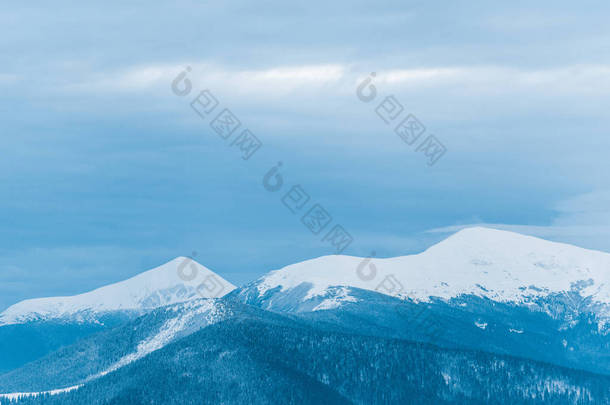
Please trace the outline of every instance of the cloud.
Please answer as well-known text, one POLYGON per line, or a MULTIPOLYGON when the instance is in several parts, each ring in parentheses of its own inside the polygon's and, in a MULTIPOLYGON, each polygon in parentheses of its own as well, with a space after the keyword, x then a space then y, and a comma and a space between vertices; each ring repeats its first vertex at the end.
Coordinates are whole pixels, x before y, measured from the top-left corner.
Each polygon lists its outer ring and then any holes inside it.
POLYGON ((425 68, 403 69, 398 69, 381 72, 378 80, 384 83, 393 84, 413 84, 413 85, 424 82, 433 83, 437 83, 450 80, 454 80, 468 72, 469 68, 443 67, 437 68, 425 68))
POLYGON ((243 81, 268 82, 274 83, 281 82, 296 82, 302 84, 331 82, 340 80, 344 75, 346 67, 338 64, 317 65, 290 67, 279 67, 263 70, 244 71, 238 73, 238 77, 241 77, 243 81))
POLYGON ((385 84, 413 87, 448 86, 468 86, 469 90, 476 89, 487 93, 523 91, 527 90, 534 91, 541 89, 555 93, 560 92, 583 93, 605 93, 610 87, 610 65, 573 65, 534 69, 515 68, 510 66, 467 66, 400 69, 381 71, 378 75, 378 81, 385 84))
POLYGON ((610 190, 599 190, 579 195, 559 202, 555 207, 561 214, 553 223, 558 226, 571 226, 578 224, 589 226, 605 226, 610 227, 610 190))
POLYGON ((191 63, 186 62, 171 64, 155 64, 130 67, 111 72, 101 73, 89 73, 85 72, 77 83, 69 84, 68 89, 72 90, 102 92, 132 92, 153 91, 161 88, 166 89, 177 76, 188 67, 192 72, 187 76, 194 86, 204 88, 221 88, 242 93, 255 93, 263 96, 267 94, 284 93, 301 90, 305 87, 320 86, 340 82, 344 77, 348 67, 338 64, 320 64, 296 66, 274 66, 263 69, 235 69, 203 62, 191 63))
MULTIPOLYGON (((378 68, 373 84, 378 87, 380 94, 416 98, 421 109, 434 109, 442 117, 452 112, 457 113, 456 106, 465 113, 480 114, 481 106, 486 110, 495 105, 495 113, 521 110, 526 113, 536 110, 553 108, 558 111, 580 112, 589 114, 600 109, 598 102, 593 106, 584 102, 583 97, 607 98, 610 91, 610 65, 572 65, 551 67, 540 69, 528 69, 505 66, 470 65, 466 66, 440 66, 391 69, 378 68), (443 98, 447 102, 439 106, 438 98, 443 98), (452 106, 446 111, 443 105, 452 106)), ((219 94, 229 95, 235 100, 256 100, 255 106, 262 100, 279 103, 281 108, 292 105, 302 108, 306 104, 321 111, 346 109, 337 104, 353 101, 350 97, 361 82, 369 76, 370 72, 363 71, 359 64, 330 63, 295 65, 274 65, 258 69, 239 68, 202 61, 185 63, 162 63, 131 66, 109 71, 97 72, 84 69, 76 72, 69 82, 57 81, 56 89, 61 92, 98 94, 166 97, 171 83, 187 66, 192 69, 187 77, 196 89, 208 89, 219 94)))

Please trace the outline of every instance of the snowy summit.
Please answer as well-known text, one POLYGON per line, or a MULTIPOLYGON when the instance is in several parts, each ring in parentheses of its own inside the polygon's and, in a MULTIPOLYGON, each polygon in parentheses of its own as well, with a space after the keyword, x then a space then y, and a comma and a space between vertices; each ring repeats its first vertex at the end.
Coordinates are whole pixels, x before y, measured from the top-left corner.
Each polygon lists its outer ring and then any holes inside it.
POLYGON ((355 287, 403 297, 426 301, 433 297, 448 299, 465 294, 471 294, 497 301, 521 303, 552 294, 572 291, 595 302, 610 304, 610 254, 505 231, 480 227, 474 227, 462 230, 419 254, 383 259, 333 255, 297 263, 272 272, 253 283, 261 297, 271 290, 285 293, 298 287, 300 291, 307 287, 306 299, 327 294, 329 287, 338 286, 355 287))
POLYGON ((31 299, 20 302, 10 307, 0 315, 0 325, 16 324, 39 320, 60 319, 70 319, 80 321, 95 321, 99 316, 112 311, 145 311, 163 306, 199 298, 220 298, 236 288, 236 287, 218 275, 190 258, 178 257, 169 262, 124 281, 99 288, 90 292, 73 296, 31 299))

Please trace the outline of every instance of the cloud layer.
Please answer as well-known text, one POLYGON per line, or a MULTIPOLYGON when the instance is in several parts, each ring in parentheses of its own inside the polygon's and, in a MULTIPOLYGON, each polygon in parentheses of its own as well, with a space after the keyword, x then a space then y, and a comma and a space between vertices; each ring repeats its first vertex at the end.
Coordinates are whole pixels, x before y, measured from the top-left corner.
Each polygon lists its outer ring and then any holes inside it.
POLYGON ((593 248, 610 250, 608 213, 610 122, 606 109, 610 96, 610 34, 607 3, 589 7, 558 1, 493 3, 481 1, 447 3, 441 8, 431 2, 291 2, 252 3, 232 0, 220 3, 179 0, 170 4, 143 2, 93 4, 64 0, 47 5, 7 4, 0 16, 2 54, 0 160, 0 234, 1 258, 0 309, 21 298, 81 292, 96 282, 117 281, 196 249, 202 262, 238 285, 268 270, 332 251, 302 225, 301 216, 288 211, 282 202, 283 191, 272 195, 261 186, 264 174, 281 161, 286 188, 299 185, 355 236, 347 254, 368 255, 372 249, 385 257, 420 251, 463 224, 490 224, 593 248), (202 89, 207 89, 263 142, 263 148, 249 161, 242 160, 230 140, 225 143, 189 105, 202 89), (394 130, 405 115, 412 114, 447 147, 447 153, 431 168, 417 145, 407 145, 394 130), (193 90, 189 96, 176 97, 170 84, 188 65, 193 90), (385 123, 378 107, 390 95, 402 106, 401 118, 385 123), (356 87, 373 72, 377 98, 367 104, 356 97, 356 87))

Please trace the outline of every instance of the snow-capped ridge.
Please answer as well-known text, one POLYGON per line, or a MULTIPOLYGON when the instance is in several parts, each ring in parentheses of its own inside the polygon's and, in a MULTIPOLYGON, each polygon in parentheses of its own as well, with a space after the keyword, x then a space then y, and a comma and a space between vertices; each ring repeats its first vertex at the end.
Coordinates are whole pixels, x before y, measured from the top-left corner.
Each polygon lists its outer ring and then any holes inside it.
POLYGON ((15 324, 38 320, 61 319, 69 319, 73 321, 95 321, 102 314, 114 311, 146 311, 159 307, 200 298, 219 298, 234 290, 235 286, 207 268, 189 258, 178 257, 168 262, 123 281, 102 287, 86 293, 73 296, 31 299, 20 302, 10 307, 0 315, 0 325, 15 324))
POLYGON ((461 230, 419 254, 390 258, 362 258, 350 256, 324 256, 291 265, 269 273, 255 282, 253 286, 261 297, 270 291, 278 289, 284 293, 306 283, 310 286, 303 300, 325 295, 330 287, 345 286, 371 290, 390 295, 422 301, 426 301, 433 297, 449 299, 463 295, 471 294, 503 302, 527 303, 548 295, 575 292, 576 296, 589 297, 593 302, 610 305, 610 254, 506 231, 481 227, 475 227, 461 230))

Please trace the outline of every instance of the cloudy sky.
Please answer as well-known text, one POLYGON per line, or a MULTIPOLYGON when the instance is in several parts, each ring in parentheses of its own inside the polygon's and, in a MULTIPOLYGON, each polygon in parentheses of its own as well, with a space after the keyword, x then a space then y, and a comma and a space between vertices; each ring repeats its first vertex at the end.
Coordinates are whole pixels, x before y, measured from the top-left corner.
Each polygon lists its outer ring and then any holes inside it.
POLYGON ((519 1, 510 2, 460 1, 441 3, 417 1, 376 2, 206 2, 202 1, 89 3, 60 1, 51 3, 5 3, 0 14, 0 146, 3 153, 0 162, 0 310, 23 298, 77 293, 120 280, 179 256, 197 253, 196 259, 237 285, 253 279, 267 271, 308 258, 335 253, 324 234, 339 224, 354 237, 345 254, 389 256, 419 252, 466 225, 485 224, 610 252, 610 114, 610 32, 607 2, 519 1), (240 149, 211 130, 210 121, 226 107, 242 122, 238 132, 247 127, 264 145, 248 160, 243 160, 240 149), (413 114, 427 130, 417 142, 409 146, 393 130, 407 114, 413 114), (303 214, 316 203, 332 215, 332 222, 316 236, 300 221, 303 214), (205 88, 220 102, 217 110, 202 119, 189 103, 205 88), (417 145, 433 134, 447 151, 432 167, 417 145), (281 198, 297 184, 310 197, 304 209, 292 214, 281 198), (263 187, 263 177, 279 162, 284 188, 274 193, 263 187), (390 96, 404 108, 400 116, 386 123, 378 106, 390 96), (375 99, 366 103, 357 98, 357 87, 374 72, 375 99), (172 92, 172 81, 187 68, 192 92, 182 97, 172 92))

